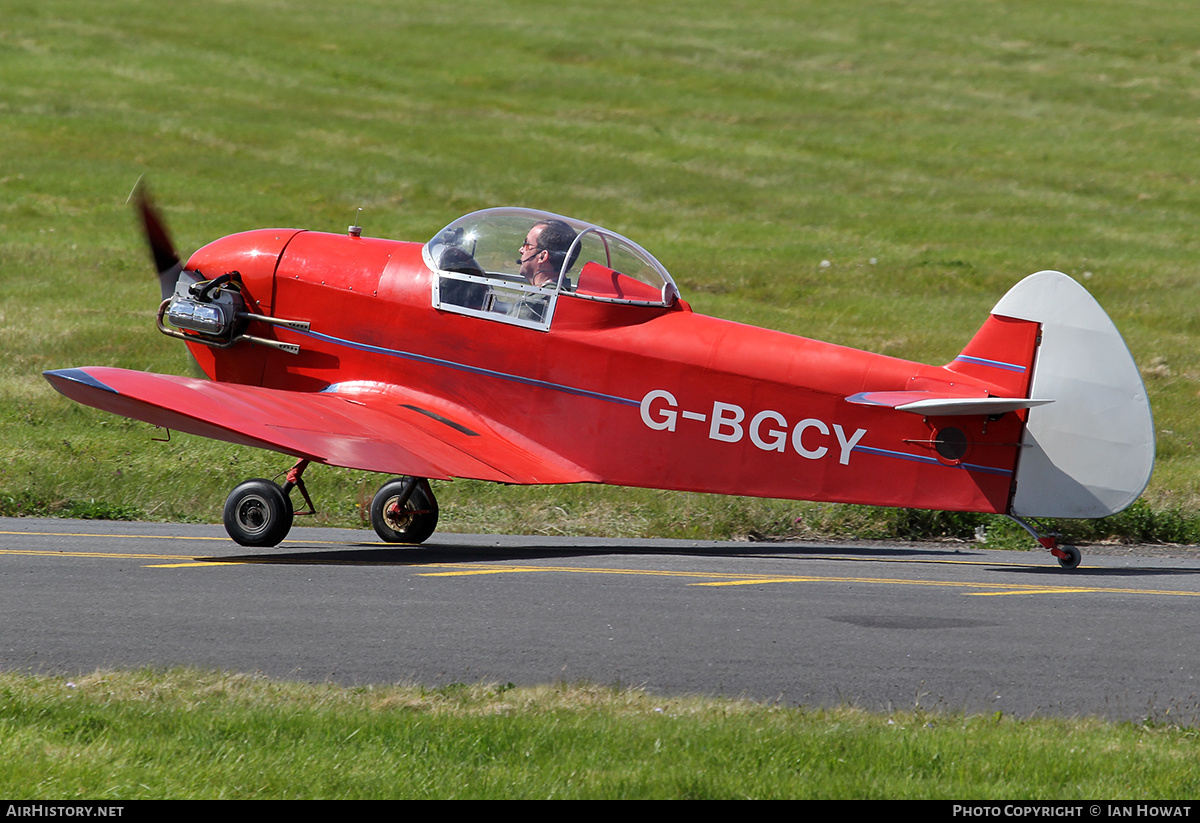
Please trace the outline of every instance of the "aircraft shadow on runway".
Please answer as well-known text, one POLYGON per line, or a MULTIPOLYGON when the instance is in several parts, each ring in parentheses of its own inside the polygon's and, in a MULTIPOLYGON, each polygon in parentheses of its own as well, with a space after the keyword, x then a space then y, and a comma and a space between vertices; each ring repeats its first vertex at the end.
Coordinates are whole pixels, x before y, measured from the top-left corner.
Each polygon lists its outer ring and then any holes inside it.
POLYGON ((549 546, 527 545, 492 546, 458 545, 445 543, 423 546, 382 546, 376 543, 360 543, 334 549, 319 547, 308 549, 290 544, 284 549, 265 550, 261 553, 217 556, 196 556, 197 561, 279 564, 343 564, 398 565, 479 563, 605 556, 635 556, 658 555, 724 558, 753 557, 793 557, 800 559, 814 555, 827 557, 831 554, 869 557, 930 555, 935 556, 942 553, 919 550, 849 548, 842 546, 797 546, 793 544, 771 548, 758 544, 746 544, 746 549, 714 548, 687 548, 652 546, 549 546))
POLYGON ((805 559, 817 556, 827 559, 935 558, 960 554, 954 550, 942 551, 926 548, 896 548, 850 547, 843 545, 814 545, 747 543, 744 549, 722 546, 689 548, 647 545, 630 546, 524 545, 494 546, 459 545, 448 543, 420 546, 386 546, 366 542, 337 549, 319 548, 306 549, 290 544, 283 550, 275 549, 259 554, 196 557, 197 561, 281 564, 349 564, 398 565, 480 563, 604 556, 635 556, 658 555, 727 558, 763 557, 805 559))
POLYGON ((1045 574, 1064 582, 1075 579, 1189 575, 1200 574, 1200 567, 1174 568, 1129 567, 1121 568, 1090 567, 1085 564, 1070 572, 1063 571, 1050 557, 1039 552, 1011 552, 1012 558, 999 562, 981 552, 949 547, 944 549, 925 545, 909 547, 832 544, 756 543, 688 548, 648 544, 631 546, 595 546, 565 545, 571 541, 563 540, 564 545, 475 545, 447 543, 395 546, 368 542, 347 544, 337 549, 315 546, 305 549, 301 540, 284 548, 237 555, 196 557, 197 561, 275 565, 387 565, 474 564, 606 556, 610 557, 660 555, 734 559, 755 557, 802 561, 817 559, 850 562, 868 560, 913 560, 976 563, 1000 572, 1045 574))

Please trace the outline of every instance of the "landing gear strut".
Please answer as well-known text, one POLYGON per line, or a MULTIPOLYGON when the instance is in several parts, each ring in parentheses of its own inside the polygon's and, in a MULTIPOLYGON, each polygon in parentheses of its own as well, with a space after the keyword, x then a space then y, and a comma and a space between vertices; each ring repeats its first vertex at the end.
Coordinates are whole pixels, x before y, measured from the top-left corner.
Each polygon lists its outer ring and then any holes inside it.
POLYGON ((426 478, 406 477, 392 480, 383 485, 373 498, 370 512, 372 525, 379 537, 386 542, 399 543, 422 543, 434 532, 438 519, 438 506, 426 478))
POLYGON ((1021 517, 1009 514, 1009 518, 1021 526, 1036 540, 1054 556, 1058 559, 1060 566, 1067 570, 1074 570, 1081 562, 1081 551, 1075 545, 1059 545, 1056 534, 1044 533, 1021 517))

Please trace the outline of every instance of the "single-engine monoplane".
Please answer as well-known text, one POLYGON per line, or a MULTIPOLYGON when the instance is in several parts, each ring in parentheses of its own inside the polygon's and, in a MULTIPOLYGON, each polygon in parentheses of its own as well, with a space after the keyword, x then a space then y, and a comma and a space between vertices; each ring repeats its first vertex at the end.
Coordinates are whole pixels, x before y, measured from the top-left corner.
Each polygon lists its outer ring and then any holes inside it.
POLYGON ((1046 534, 1036 518, 1099 518, 1130 506, 1148 484, 1155 453, 1153 418, 1139 371, 1115 326, 1086 290, 1065 274, 1044 270, 1023 279, 1001 299, 960 354, 944 366, 924 365, 693 313, 666 269, 641 246, 613 231, 577 219, 521 208, 492 208, 459 217, 425 243, 368 238, 354 225, 343 235, 285 228, 249 231, 214 241, 181 263, 158 211, 139 188, 138 206, 159 273, 162 296, 156 328, 187 346, 209 380, 104 367, 67 368, 44 373, 56 390, 78 402, 169 429, 280 452, 296 459, 284 482, 250 479, 234 488, 223 509, 227 532, 243 546, 274 546, 285 539, 294 520, 293 489, 314 509, 302 476, 312 462, 394 475, 373 498, 370 521, 383 541, 421 543, 434 532, 439 510, 429 481, 468 478, 512 484, 598 483, 725 494, 1004 514, 1022 524, 1066 569, 1079 565, 1080 551, 1046 534))

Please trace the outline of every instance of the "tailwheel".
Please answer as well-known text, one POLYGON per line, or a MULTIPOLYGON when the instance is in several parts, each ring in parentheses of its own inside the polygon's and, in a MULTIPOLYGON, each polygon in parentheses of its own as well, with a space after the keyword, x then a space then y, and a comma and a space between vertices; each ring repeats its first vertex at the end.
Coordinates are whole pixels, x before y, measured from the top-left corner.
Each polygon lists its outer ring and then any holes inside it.
POLYGON ((427 480, 414 477, 392 479, 383 485, 373 498, 371 506, 371 523, 378 536, 385 542, 419 544, 429 538, 436 528, 438 517, 438 506, 427 480))
POLYGON ((241 546, 268 547, 277 545, 285 539, 292 525, 293 507, 289 497, 280 486, 267 479, 250 479, 235 487, 227 499, 224 508, 224 522, 228 535, 241 546))
POLYGON ((1076 568, 1079 564, 1081 560, 1081 553, 1079 549, 1072 545, 1062 545, 1051 551, 1057 557, 1060 564, 1063 568, 1068 570, 1076 568))
POLYGON ((1077 568, 1081 561, 1081 552, 1075 545, 1059 545, 1057 534, 1046 533, 1023 518, 1016 515, 1008 514, 1009 518, 1021 526, 1044 548, 1048 550, 1058 561, 1063 569, 1070 570, 1077 568))

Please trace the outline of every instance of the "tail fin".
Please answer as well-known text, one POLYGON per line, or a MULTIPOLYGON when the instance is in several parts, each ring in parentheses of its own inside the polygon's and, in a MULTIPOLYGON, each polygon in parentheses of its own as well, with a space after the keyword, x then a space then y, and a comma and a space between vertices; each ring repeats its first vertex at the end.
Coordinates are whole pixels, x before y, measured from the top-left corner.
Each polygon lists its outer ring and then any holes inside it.
MULTIPOLYGON (((1041 338, 1034 359, 1031 382, 1023 396, 1053 399, 1053 403, 1029 409, 1018 462, 1015 488, 1010 506, 1010 514, 1035 517, 1095 518, 1117 513, 1133 503, 1149 483, 1155 456, 1155 436, 1151 408, 1137 366, 1115 326, 1092 296, 1070 277, 1056 271, 1044 271, 1028 276, 1009 291, 995 306, 990 319, 1032 321, 1040 325, 1041 338)), ((957 360, 950 367, 962 371, 972 364, 973 355, 964 350, 965 364, 957 360)))
POLYGON ((981 328, 958 356, 946 366, 947 370, 961 374, 973 382, 989 386, 992 394, 996 396, 1021 398, 1029 396, 1030 380, 1038 343, 1039 323, 997 315, 993 312, 981 328))

